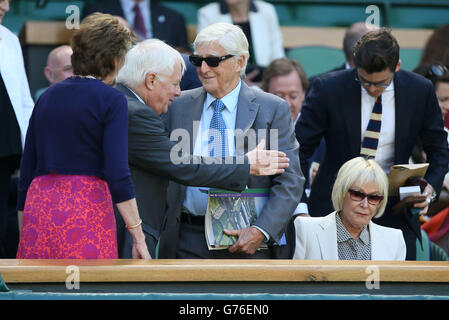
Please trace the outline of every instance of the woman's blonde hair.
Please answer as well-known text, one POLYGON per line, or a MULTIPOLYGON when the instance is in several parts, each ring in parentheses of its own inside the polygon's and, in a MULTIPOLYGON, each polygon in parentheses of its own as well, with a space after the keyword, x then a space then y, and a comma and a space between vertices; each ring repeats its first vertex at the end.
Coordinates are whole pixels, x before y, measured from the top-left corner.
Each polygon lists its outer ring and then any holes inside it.
POLYGON ((375 183, 378 188, 378 194, 384 196, 383 200, 379 204, 374 217, 378 218, 383 215, 387 202, 389 185, 387 176, 381 167, 377 163, 375 160, 371 159, 368 160, 362 157, 357 157, 348 161, 340 168, 332 190, 332 201, 335 211, 341 211, 343 207, 344 199, 348 191, 357 180, 361 186, 368 183, 375 183))

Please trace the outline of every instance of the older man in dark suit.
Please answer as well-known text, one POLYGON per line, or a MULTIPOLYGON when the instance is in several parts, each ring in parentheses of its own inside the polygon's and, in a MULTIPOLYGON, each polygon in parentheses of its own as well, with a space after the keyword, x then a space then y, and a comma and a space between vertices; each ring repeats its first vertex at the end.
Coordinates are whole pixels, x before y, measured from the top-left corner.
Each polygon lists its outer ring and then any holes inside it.
POLYGON ((227 250, 208 250, 204 234, 204 217, 206 212, 207 198, 198 188, 191 186, 172 185, 168 203, 168 222, 161 238, 161 253, 165 257, 190 258, 271 258, 276 256, 274 243, 279 244, 289 222, 299 202, 303 189, 304 178, 299 166, 298 147, 287 101, 273 95, 249 87, 240 79, 244 75, 249 53, 247 39, 240 28, 228 23, 216 23, 205 28, 197 36, 194 43, 195 54, 189 60, 195 65, 203 87, 182 92, 181 97, 175 99, 167 115, 166 120, 170 131, 182 129, 188 130, 195 155, 208 155, 216 152, 227 155, 242 155, 247 151, 252 133, 255 139, 262 137, 268 141, 273 140, 270 146, 286 153, 290 160, 290 165, 283 174, 273 177, 251 177, 247 182, 248 188, 270 188, 269 198, 255 222, 247 228, 225 231, 229 235, 238 237, 236 243, 227 250), (257 250, 264 241, 268 243, 269 250, 257 250), (247 139, 240 139, 238 134, 247 135, 247 139), (217 136, 210 133, 217 130, 221 133, 217 136))
MULTIPOLYGON (((174 148, 175 143, 170 140, 160 116, 166 112, 174 97, 180 94, 180 82, 185 65, 180 53, 159 39, 150 39, 139 43, 127 53, 125 66, 118 73, 116 88, 125 94, 128 102, 128 118, 129 124, 128 135, 129 163, 136 194, 137 203, 147 241, 147 245, 153 257, 157 256, 155 253, 160 231, 165 221, 166 193, 169 178, 180 183, 241 190, 245 188, 250 175, 268 175, 280 173, 288 164, 286 158, 278 158, 279 153, 272 151, 264 151, 256 149, 248 153, 242 164, 238 164, 234 159, 218 159, 225 165, 217 164, 208 165, 211 161, 186 154, 182 155, 181 162, 174 148), (267 164, 264 160, 268 160, 272 164, 267 164)), ((120 257, 130 258, 132 239, 127 234, 118 216, 118 229, 120 257)))
POLYGON ((94 3, 85 5, 82 15, 84 17, 94 12, 98 12, 107 13, 125 18, 134 31, 143 39, 152 38, 160 39, 179 50, 190 52, 190 47, 188 43, 186 26, 184 16, 180 13, 176 11, 159 4, 157 0, 98 0, 94 3))
MULTIPOLYGON (((309 213, 313 216, 322 216, 333 210, 331 200, 331 190, 339 168, 347 161, 360 155, 374 158, 387 173, 393 164, 407 164, 414 146, 419 138, 428 157, 429 167, 425 176, 428 183, 423 193, 427 197, 427 201, 416 203, 422 214, 427 212, 428 205, 440 191, 449 160, 446 135, 444 131, 441 113, 431 82, 411 72, 400 70, 399 46, 396 40, 386 28, 364 34, 354 49, 355 68, 327 74, 315 80, 306 98, 300 119, 295 127, 300 146, 301 165, 303 170, 308 170, 308 160, 324 136, 326 144, 326 153, 313 183, 309 201, 309 213)), ((416 239, 420 239, 420 227, 417 219, 410 219, 404 214, 393 214, 391 207, 399 200, 389 196, 389 204, 384 215, 377 223, 383 225, 402 229, 407 246, 407 260, 414 260, 416 256, 416 239)))

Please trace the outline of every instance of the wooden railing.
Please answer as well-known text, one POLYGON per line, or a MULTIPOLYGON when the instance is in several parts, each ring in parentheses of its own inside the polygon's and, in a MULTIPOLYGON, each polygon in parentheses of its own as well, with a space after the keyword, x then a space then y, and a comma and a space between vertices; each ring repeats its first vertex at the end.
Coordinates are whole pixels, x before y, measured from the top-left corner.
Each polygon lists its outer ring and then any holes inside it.
POLYGON ((21 283, 64 283, 68 277, 67 267, 73 265, 79 268, 79 277, 81 282, 204 282, 365 282, 369 274, 376 270, 380 282, 412 282, 449 283, 449 262, 434 262, 412 261, 399 262, 391 261, 309 261, 287 260, 125 260, 23 260, 5 259, 0 261, 0 272, 6 284, 21 283))

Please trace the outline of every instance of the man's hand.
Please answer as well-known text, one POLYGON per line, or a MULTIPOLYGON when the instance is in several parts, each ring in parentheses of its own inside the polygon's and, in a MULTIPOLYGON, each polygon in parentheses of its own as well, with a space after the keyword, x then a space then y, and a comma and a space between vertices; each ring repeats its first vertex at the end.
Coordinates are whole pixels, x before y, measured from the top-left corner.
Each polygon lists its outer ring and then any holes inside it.
POLYGON ((266 176, 271 175, 282 174, 289 165, 289 159, 285 153, 279 151, 271 150, 265 150, 265 141, 263 138, 262 140, 257 146, 257 147, 247 153, 246 156, 248 157, 250 165, 250 174, 258 176, 266 176))
POLYGON ((250 254, 250 255, 254 254, 261 244, 265 238, 265 237, 261 231, 254 227, 247 227, 247 228, 235 230, 223 230, 224 233, 229 236, 235 236, 239 238, 236 243, 228 249, 232 253, 239 253, 250 254))
POLYGON ((422 209, 419 213, 420 215, 424 215, 427 214, 429 205, 430 205, 431 199, 434 192, 434 190, 432 186, 428 183, 423 192, 422 195, 426 197, 425 201, 419 202, 414 204, 413 207, 418 208, 422 208, 422 209))

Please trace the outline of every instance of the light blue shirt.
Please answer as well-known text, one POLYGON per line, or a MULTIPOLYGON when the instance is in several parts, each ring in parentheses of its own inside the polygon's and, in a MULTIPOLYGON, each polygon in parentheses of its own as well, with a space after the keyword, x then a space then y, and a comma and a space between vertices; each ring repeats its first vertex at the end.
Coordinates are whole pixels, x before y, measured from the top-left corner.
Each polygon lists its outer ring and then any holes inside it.
MULTIPOLYGON (((234 133, 236 121, 238 99, 241 87, 241 80, 238 84, 232 91, 222 98, 220 99, 226 107, 221 113, 226 124, 227 132, 227 148, 229 156, 235 156, 235 144, 234 133)), ((199 156, 209 156, 208 132, 214 111, 211 105, 216 98, 207 93, 200 122, 198 133, 195 141, 193 154, 199 156)), ((209 189, 204 187, 186 187, 186 196, 183 205, 189 212, 195 215, 203 216, 206 214, 207 206, 207 201, 208 195, 200 191, 200 189, 209 189)), ((256 226, 255 227, 263 233, 267 241, 269 237, 268 233, 256 226)))
MULTIPOLYGON (((240 80, 235 89, 229 93, 220 100, 224 103, 225 107, 221 113, 226 124, 227 132, 227 148, 229 156, 235 156, 235 141, 233 132, 234 132, 236 120, 238 99, 241 86, 240 80)), ((214 111, 211 103, 217 99, 208 93, 207 94, 203 108, 203 110, 197 135, 195 139, 193 155, 200 156, 209 156, 208 132, 214 111)), ((186 196, 183 205, 191 214, 203 216, 206 214, 207 204, 207 194, 199 191, 201 189, 209 189, 202 187, 186 187, 186 196)))

